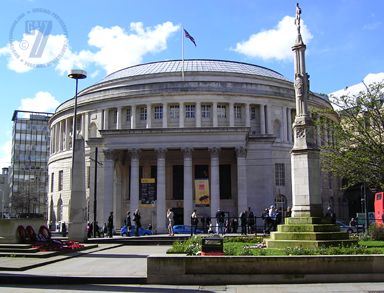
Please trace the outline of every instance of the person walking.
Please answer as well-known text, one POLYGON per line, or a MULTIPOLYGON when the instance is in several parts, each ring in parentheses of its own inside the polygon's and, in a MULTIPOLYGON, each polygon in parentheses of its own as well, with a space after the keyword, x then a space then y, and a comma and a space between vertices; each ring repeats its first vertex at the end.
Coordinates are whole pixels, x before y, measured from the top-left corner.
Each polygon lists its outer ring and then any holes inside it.
POLYGON ((255 227, 254 229, 255 223, 255 219, 254 214, 250 206, 248 209, 248 233, 252 234, 253 232, 254 234, 255 227))
POLYGON ((197 212, 198 211, 194 210, 191 216, 191 236, 195 234, 196 234, 197 227, 198 221, 197 212))
POLYGON ((166 218, 167 216, 168 224, 168 230, 169 236, 174 236, 173 228, 174 220, 174 214, 171 208, 170 207, 167 211, 166 218))
POLYGON ((133 220, 135 223, 135 236, 139 236, 139 229, 141 226, 141 217, 139 209, 136 209, 133 216, 133 220))
POLYGON ((240 213, 239 217, 240 217, 241 230, 241 234, 243 235, 247 235, 247 212, 245 209, 244 211, 240 213))
POLYGON ((110 212, 110 216, 108 218, 108 237, 111 238, 113 237, 113 227, 114 229, 113 220, 113 212, 110 212))
POLYGON ((219 209, 221 208, 219 208, 216 214, 216 220, 218 224, 218 233, 224 235, 224 230, 225 216, 224 212, 219 209))

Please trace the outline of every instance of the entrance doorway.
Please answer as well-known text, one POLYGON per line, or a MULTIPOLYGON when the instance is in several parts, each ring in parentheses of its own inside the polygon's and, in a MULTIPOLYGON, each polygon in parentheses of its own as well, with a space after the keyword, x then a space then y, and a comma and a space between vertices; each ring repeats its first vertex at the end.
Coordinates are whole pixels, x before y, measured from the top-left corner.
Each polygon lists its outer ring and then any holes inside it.
POLYGON ((182 208, 172 208, 172 210, 174 213, 174 224, 177 225, 182 225, 183 223, 184 209, 182 208))

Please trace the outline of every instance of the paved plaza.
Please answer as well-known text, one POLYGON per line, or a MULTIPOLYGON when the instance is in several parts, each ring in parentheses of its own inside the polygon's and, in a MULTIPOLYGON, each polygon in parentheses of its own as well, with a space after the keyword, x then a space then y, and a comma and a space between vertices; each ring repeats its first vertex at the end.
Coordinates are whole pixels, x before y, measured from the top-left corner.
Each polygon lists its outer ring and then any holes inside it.
POLYGON ((296 292, 309 292, 313 293, 322 292, 384 292, 384 283, 302 284, 274 284, 252 285, 183 286, 175 285, 145 285, 147 260, 146 256, 150 254, 164 254, 170 246, 136 246, 116 244, 100 244, 98 247, 71 255, 62 255, 44 259, 13 257, 0 257, 0 292, 24 292, 28 293, 37 292, 72 292, 76 291, 85 292, 207 292, 277 292, 281 293, 296 292), (7 270, 6 267, 13 270, 7 270))

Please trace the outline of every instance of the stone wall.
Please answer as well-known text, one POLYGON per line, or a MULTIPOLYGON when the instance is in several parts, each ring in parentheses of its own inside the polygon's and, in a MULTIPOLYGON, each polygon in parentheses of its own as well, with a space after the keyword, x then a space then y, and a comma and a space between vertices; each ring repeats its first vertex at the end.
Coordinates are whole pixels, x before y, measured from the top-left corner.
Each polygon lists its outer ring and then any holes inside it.
POLYGON ((148 256, 147 261, 147 278, 149 284, 187 284, 191 285, 218 284, 247 284, 270 283, 300 283, 323 282, 363 282, 384 281, 384 255, 308 256, 262 256, 258 257, 246 256, 230 256, 226 257, 206 256, 187 256, 175 255, 173 256, 148 256))

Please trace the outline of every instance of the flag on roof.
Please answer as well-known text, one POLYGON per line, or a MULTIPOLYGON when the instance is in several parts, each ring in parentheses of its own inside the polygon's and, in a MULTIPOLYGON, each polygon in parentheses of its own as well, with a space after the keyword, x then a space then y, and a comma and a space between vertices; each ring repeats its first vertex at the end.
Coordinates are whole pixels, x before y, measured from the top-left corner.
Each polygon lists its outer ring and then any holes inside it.
POLYGON ((189 34, 187 30, 184 29, 184 33, 186 38, 190 39, 192 43, 196 46, 197 46, 194 38, 189 34))

